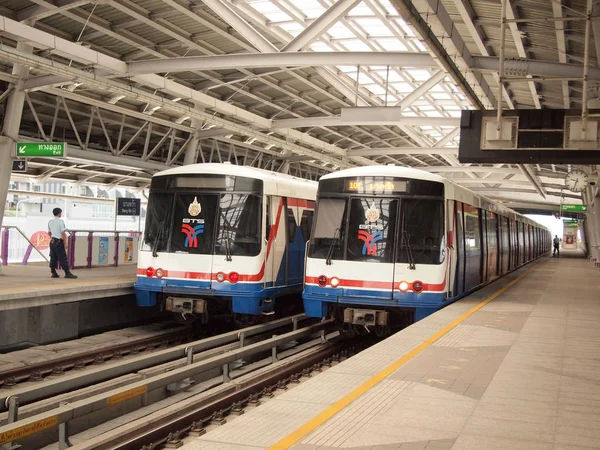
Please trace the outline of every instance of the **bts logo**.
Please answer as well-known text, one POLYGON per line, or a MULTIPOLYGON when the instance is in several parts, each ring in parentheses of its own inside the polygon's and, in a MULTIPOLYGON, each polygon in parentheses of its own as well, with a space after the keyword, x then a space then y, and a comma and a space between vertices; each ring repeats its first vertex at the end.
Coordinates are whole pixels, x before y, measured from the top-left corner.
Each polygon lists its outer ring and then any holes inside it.
POLYGON ((193 227, 185 222, 182 226, 181 231, 186 234, 185 242, 184 243, 184 247, 198 248, 198 241, 197 236, 204 234, 204 224, 200 224, 193 227))
POLYGON ((383 236, 382 232, 376 232, 371 235, 371 234, 364 230, 359 230, 358 234, 358 238, 365 243, 362 250, 363 255, 377 255, 377 242, 382 240, 383 236))

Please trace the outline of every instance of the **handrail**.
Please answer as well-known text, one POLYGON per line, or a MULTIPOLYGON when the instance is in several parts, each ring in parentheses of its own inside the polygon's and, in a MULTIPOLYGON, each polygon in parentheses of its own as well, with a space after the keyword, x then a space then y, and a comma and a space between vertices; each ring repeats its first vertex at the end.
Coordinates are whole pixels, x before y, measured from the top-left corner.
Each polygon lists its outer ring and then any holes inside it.
POLYGON ((26 264, 33 248, 43 257, 46 262, 49 262, 48 258, 40 251, 22 231, 18 226, 12 225, 4 225, 0 227, 4 229, 2 240, 2 247, 0 250, 0 259, 2 259, 2 265, 8 265, 8 242, 9 230, 13 229, 17 230, 22 237, 27 241, 29 245, 25 253, 22 264, 26 264))
MULTIPOLYGON (((75 258, 75 244, 79 233, 87 234, 87 262, 83 267, 92 268, 93 238, 94 234, 101 234, 112 235, 114 240, 114 262, 113 264, 116 268, 119 264, 119 238, 124 235, 128 237, 134 237, 139 238, 143 233, 139 231, 129 230, 67 230, 67 259, 71 268, 74 268, 75 258)), ((31 255, 32 250, 36 250, 46 262, 50 262, 48 258, 41 250, 37 248, 18 226, 14 225, 2 225, 0 229, 2 229, 2 242, 0 248, 0 259, 2 265, 7 266, 8 264, 10 230, 17 230, 20 235, 27 241, 28 246, 24 253, 21 264, 26 265, 31 255)))

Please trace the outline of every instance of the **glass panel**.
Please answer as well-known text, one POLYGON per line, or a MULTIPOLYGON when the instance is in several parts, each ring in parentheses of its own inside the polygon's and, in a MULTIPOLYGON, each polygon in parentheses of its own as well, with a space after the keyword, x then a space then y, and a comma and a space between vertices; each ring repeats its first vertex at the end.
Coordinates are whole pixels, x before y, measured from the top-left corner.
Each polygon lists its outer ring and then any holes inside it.
POLYGON ((392 262, 394 237, 396 229, 396 221, 398 206, 398 200, 367 197, 368 198, 352 198, 350 205, 347 260, 369 262, 392 262))
POLYGON ((343 249, 342 244, 345 231, 346 203, 346 199, 341 199, 321 198, 318 203, 317 210, 314 234, 311 240, 310 251, 310 256, 316 258, 327 258, 329 254, 333 259, 343 259, 343 249))
POLYGON ((481 239, 480 220, 479 216, 480 212, 478 208, 464 205, 465 223, 465 253, 466 257, 465 272, 465 289, 471 289, 481 283, 481 254, 482 250, 481 243, 481 239))
POLYGON ((218 226, 215 254, 234 256, 257 256, 261 250, 261 242, 260 235, 262 202, 261 196, 244 194, 221 194, 219 207, 218 226))
POLYGON ((218 196, 216 194, 210 195, 176 194, 173 213, 173 220, 171 228, 171 232, 172 236, 170 244, 170 251, 177 253, 204 254, 211 254, 213 249, 214 224, 217 207, 218 196))
POLYGON ((443 260, 443 232, 443 204, 441 200, 419 199, 402 199, 402 221, 404 234, 398 238, 401 245, 397 253, 397 263, 410 263, 410 252, 415 264, 440 264, 443 260))
POLYGON ((487 223, 487 240, 488 260, 487 273, 488 281, 498 275, 498 269, 497 265, 498 261, 498 240, 497 236, 498 218, 493 212, 488 212, 487 223))
POLYGON ((146 216, 146 221, 141 250, 144 251, 163 252, 167 251, 169 238, 171 211, 173 207, 174 194, 162 193, 150 193, 146 216))

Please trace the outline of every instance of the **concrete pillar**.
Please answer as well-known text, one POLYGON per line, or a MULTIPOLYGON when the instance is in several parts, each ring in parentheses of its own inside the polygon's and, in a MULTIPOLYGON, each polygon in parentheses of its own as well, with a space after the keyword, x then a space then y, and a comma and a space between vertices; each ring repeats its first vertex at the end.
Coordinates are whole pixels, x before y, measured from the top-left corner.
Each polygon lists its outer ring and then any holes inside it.
MULTIPOLYGON (((12 93, 8 96, 5 112, 5 116, 0 139, 0 224, 2 223, 7 196, 8 186, 10 182, 12 166, 12 160, 15 155, 15 144, 18 140, 23 109, 25 98, 25 93, 22 89, 22 82, 29 76, 29 67, 21 64, 14 64, 12 74, 20 79, 12 93)), ((17 51, 32 53, 33 47, 20 41, 17 45, 17 51)))

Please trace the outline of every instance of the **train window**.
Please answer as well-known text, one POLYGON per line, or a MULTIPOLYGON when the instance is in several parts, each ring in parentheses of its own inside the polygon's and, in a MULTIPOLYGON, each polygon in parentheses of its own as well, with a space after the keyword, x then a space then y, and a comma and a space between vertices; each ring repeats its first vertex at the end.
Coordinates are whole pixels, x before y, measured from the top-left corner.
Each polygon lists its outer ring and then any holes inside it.
POLYGON ((146 214, 146 220, 143 240, 141 250, 145 251, 164 252, 168 250, 168 246, 170 226, 171 212, 173 207, 174 195, 165 193, 151 193, 146 214))
POLYGON ((227 255, 232 257, 239 256, 257 256, 261 249, 261 196, 244 194, 221 194, 219 207, 217 237, 215 245, 215 254, 227 255))
POLYGON ((346 204, 346 199, 332 198, 321 198, 318 203, 314 231, 311 239, 310 254, 311 257, 324 259, 329 257, 333 259, 343 259, 343 248, 342 243, 345 232, 346 204))
POLYGON ((171 229, 170 252, 177 252, 195 254, 212 254, 213 250, 213 238, 215 222, 215 218, 217 211, 218 195, 214 194, 203 195, 187 194, 176 194, 174 208, 172 216, 173 220, 171 229))
POLYGON ((310 238, 310 233, 312 229, 312 225, 314 212, 310 210, 304 210, 302 214, 301 222, 300 226, 303 238, 306 243, 310 238))
POLYGON ((385 198, 376 198, 362 197, 351 199, 350 206, 347 248, 347 260, 353 261, 376 262, 392 262, 394 239, 398 206, 398 201, 385 198))
POLYGON ((498 226, 498 217, 492 212, 487 212, 487 260, 487 279, 490 280, 494 278, 498 275, 498 257, 499 253, 498 246, 498 236, 497 232, 498 226))
POLYGON ((401 215, 402 225, 398 238, 399 246, 397 253, 397 263, 410 263, 412 259, 415 264, 440 264, 444 259, 444 250, 443 235, 444 231, 443 210, 443 204, 441 200, 419 199, 403 199, 401 215))
POLYGON ((289 243, 293 243, 295 241, 296 231, 297 226, 296 221, 293 210, 291 208, 287 208, 287 222, 288 226, 287 230, 288 234, 288 241, 289 243))

